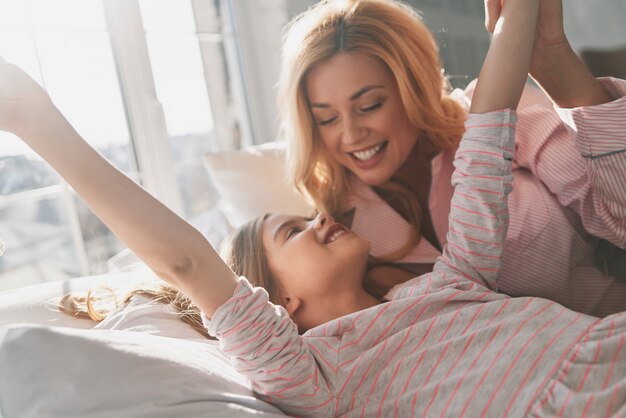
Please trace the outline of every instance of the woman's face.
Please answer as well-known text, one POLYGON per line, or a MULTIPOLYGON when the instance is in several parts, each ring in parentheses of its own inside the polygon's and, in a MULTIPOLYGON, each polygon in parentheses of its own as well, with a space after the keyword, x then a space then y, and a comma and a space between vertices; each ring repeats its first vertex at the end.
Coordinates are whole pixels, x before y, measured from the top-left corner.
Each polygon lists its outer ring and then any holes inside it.
POLYGON ((358 289, 362 289, 362 281, 366 266, 370 247, 369 242, 361 238, 325 214, 319 214, 316 218, 310 219, 296 216, 282 215, 271 215, 264 221, 262 237, 263 244, 270 269, 277 281, 283 303, 290 313, 290 300, 296 298, 303 303, 296 321, 307 329, 318 324, 319 302, 332 303, 343 293, 354 295, 358 289))
POLYGON ((331 156, 338 162, 356 175, 367 185, 381 185, 388 181, 405 161, 417 140, 417 130, 410 124, 403 106, 397 84, 388 68, 379 61, 357 53, 338 53, 328 60, 314 66, 307 76, 305 86, 310 108, 321 137, 331 156))

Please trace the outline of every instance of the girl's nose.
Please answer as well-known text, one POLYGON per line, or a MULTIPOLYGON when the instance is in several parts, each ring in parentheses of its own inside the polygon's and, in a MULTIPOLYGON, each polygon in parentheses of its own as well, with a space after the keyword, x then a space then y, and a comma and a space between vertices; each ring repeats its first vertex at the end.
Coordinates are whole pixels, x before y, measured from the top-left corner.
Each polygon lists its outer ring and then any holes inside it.
POLYGON ((313 220, 313 227, 316 229, 320 229, 325 225, 330 222, 334 222, 333 218, 327 213, 325 212, 320 212, 313 220))

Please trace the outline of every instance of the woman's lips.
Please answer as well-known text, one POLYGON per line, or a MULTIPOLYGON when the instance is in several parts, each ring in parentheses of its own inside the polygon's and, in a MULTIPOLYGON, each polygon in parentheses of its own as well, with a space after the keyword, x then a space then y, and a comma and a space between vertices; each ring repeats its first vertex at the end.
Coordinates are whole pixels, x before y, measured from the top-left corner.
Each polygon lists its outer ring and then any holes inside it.
POLYGON ((349 153, 354 163, 358 168, 365 169, 369 168, 377 164, 382 158, 385 150, 388 144, 388 140, 367 149, 359 151, 349 153))

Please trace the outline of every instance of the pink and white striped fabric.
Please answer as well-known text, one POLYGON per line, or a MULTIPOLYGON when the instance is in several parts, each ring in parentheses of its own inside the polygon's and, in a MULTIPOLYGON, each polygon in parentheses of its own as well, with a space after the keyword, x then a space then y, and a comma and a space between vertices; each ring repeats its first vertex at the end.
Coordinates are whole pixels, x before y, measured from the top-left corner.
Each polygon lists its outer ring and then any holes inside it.
POLYGON ((219 338, 224 352, 230 356, 235 367, 252 381, 254 390, 263 398, 292 415, 322 417, 338 416, 355 417, 491 417, 560 416, 575 417, 626 414, 626 314, 617 314, 601 319, 574 312, 552 301, 534 297, 514 298, 488 290, 498 278, 507 224, 507 194, 511 190, 514 112, 504 111, 469 117, 466 134, 457 152, 454 196, 452 200, 448 243, 432 272, 411 280, 396 292, 392 301, 333 320, 300 335, 286 311, 269 303, 267 293, 262 289, 253 289, 245 278, 241 278, 232 297, 206 323, 210 333, 219 338))
MULTIPOLYGON (((542 91, 529 85, 525 90, 519 107, 513 173, 514 190, 509 198, 510 224, 504 250, 502 271, 493 288, 513 296, 537 296, 551 299, 579 312, 600 316, 626 310, 626 281, 607 276, 594 266, 593 256, 599 237, 626 248, 626 81, 610 78, 599 79, 615 101, 601 105, 571 109, 556 109, 542 91)), ((350 229, 371 242, 373 255, 380 256, 400 248, 409 236, 410 225, 369 187, 354 178, 355 189, 347 206, 356 208, 350 229)), ((453 190, 450 181, 453 171, 454 150, 438 154, 431 162, 432 177, 429 204, 430 213, 440 244, 445 244, 448 231, 448 217, 453 190)), ((418 265, 433 264, 440 252, 424 238, 412 251, 396 263, 412 271, 420 271, 418 265)), ((458 90, 452 95, 467 104, 473 93, 474 83, 464 92, 458 90)))

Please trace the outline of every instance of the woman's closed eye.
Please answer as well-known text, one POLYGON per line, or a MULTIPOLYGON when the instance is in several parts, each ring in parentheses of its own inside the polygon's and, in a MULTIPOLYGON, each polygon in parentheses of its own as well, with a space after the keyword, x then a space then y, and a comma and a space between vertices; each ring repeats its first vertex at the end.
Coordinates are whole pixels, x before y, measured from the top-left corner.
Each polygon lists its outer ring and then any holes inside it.
POLYGON ((372 105, 360 108, 360 112, 365 113, 373 112, 374 111, 382 107, 383 103, 381 102, 377 102, 373 104, 372 105))
MULTIPOLYGON (((358 108, 358 112, 364 114, 373 112, 381 108, 384 104, 384 100, 380 100, 370 105, 358 108)), ((329 117, 324 119, 318 120, 317 123, 320 126, 326 126, 331 124, 338 120, 339 116, 329 117)))
POLYGON ((321 120, 318 121, 318 125, 323 126, 324 126, 328 125, 332 123, 336 120, 337 120, 337 116, 334 117, 321 120))

